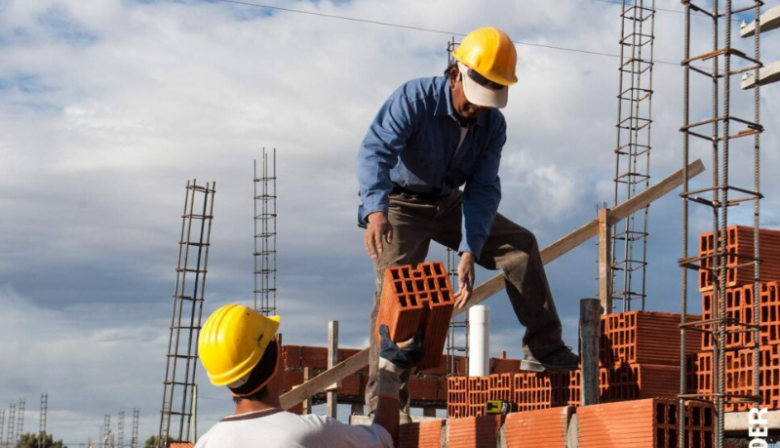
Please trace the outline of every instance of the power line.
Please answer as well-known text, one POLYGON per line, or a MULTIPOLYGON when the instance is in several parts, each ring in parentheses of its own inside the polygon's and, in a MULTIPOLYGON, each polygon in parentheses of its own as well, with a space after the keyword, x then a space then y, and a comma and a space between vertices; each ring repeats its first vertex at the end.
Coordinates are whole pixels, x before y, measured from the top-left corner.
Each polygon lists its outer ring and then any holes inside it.
MULTIPOLYGON (((349 21, 403 29, 456 36, 465 36, 467 33, 458 32, 426 28, 395 23, 385 22, 351 17, 329 14, 294 9, 247 2, 236 0, 215 0, 219 2, 236 4, 267 9, 271 10, 303 14, 319 17, 349 21)), ((610 53, 551 45, 520 41, 513 41, 515 44, 520 45, 541 48, 607 57, 616 58, 620 58, 620 55, 610 53)), ((680 64, 675 62, 661 61, 656 60, 657 64, 680 66, 680 64)), ((611 3, 613 1, 603 0, 593 0, 611 3)))

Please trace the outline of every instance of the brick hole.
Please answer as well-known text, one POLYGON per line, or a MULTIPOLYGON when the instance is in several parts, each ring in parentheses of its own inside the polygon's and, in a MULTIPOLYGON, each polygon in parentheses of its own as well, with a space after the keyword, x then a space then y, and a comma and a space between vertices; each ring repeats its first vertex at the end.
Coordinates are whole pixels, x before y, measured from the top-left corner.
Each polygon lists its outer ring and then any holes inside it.
POLYGON ((439 262, 433 264, 434 272, 437 275, 444 275, 444 273, 443 264, 439 262))
POLYGON ((396 294, 401 294, 404 292, 403 289, 403 282, 399 281, 395 281, 397 282, 394 282, 394 286, 396 294))
POLYGON ((669 407, 668 412, 669 412, 667 421, 669 425, 677 425, 678 423, 677 419, 678 413, 677 405, 672 403, 669 407))
POLYGON ((391 276, 393 280, 399 280, 400 278, 400 270, 396 268, 390 268, 390 270, 391 276))
POLYGON ((452 301, 451 296, 451 292, 448 290, 443 290, 442 292, 441 290, 442 298, 444 303, 450 302, 452 301))
POLYGON ((401 268, 401 278, 407 279, 405 278, 411 278, 411 269, 409 266, 405 266, 401 268))
POLYGON ((447 289, 448 287, 446 277, 438 277, 439 288, 443 289, 447 289))
POLYGON ((423 272, 425 276, 430 276, 432 272, 430 263, 425 263, 421 265, 422 269, 422 273, 423 272))
POLYGON ((436 291, 432 291, 430 292, 431 298, 431 302, 434 304, 439 304, 440 302, 440 297, 438 292, 436 291))
POLYGON ((428 289, 431 290, 435 290, 436 288, 435 280, 434 279, 429 277, 427 280, 428 289))
POLYGON ((694 406, 692 409, 692 425, 698 427, 702 426, 701 423, 702 423, 701 419, 702 417, 701 412, 701 408, 699 407, 694 406))
POLYGON ((656 431, 656 440, 655 447, 658 448, 666 448, 665 439, 665 431, 661 428, 657 428, 656 431))
POLYGON ((418 291, 424 291, 425 289, 425 284, 424 280, 420 279, 416 279, 418 280, 415 280, 415 285, 418 291))
POLYGON ((673 429, 669 429, 668 434, 668 436, 666 448, 677 448, 677 430, 673 429))

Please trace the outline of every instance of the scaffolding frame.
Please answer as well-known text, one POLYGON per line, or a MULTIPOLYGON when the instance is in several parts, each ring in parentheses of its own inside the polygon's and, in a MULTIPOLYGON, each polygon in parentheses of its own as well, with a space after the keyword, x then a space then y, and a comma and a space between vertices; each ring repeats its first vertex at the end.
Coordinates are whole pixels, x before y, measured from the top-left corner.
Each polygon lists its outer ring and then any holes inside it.
POLYGON ((125 415, 124 411, 120 411, 118 415, 117 427, 116 446, 119 448, 123 448, 124 444, 124 419, 125 415))
MULTIPOLYGON (((754 89, 753 118, 749 120, 733 116, 731 105, 731 81, 733 76, 752 71, 757 75, 762 65, 760 61, 760 33, 755 34, 752 57, 732 46, 733 22, 734 15, 754 12, 756 20, 760 20, 762 0, 741 0, 744 5, 735 8, 732 0, 714 0, 710 1, 682 0, 685 10, 685 54, 682 63, 684 76, 683 145, 683 165, 687 167, 693 138, 708 142, 711 148, 713 172, 711 187, 691 190, 687 168, 683 169, 682 212, 682 255, 679 261, 682 275, 681 296, 681 329, 680 410, 687 400, 710 402, 715 406, 715 448, 724 448, 724 410, 726 404, 744 402, 760 403, 759 386, 760 314, 757 300, 751 323, 736 319, 726 314, 726 284, 729 261, 735 261, 737 266, 754 266, 754 294, 759 295, 760 263, 759 242, 760 208, 760 135, 763 129, 760 123, 760 86, 754 89), (741 332, 754 332, 753 396, 726 394, 726 336, 741 332), (686 391, 686 336, 688 331, 711 333, 713 342, 713 372, 712 391, 703 393, 686 391), (708 271, 713 279, 713 319, 687 322, 688 270, 708 271), (729 252, 727 248, 728 211, 730 207, 751 202, 753 206, 754 254, 729 252), (689 216, 691 203, 706 206, 712 213, 713 254, 689 256, 689 216), (753 136, 753 189, 738 187, 730 183, 730 145, 733 140, 753 136), (692 77, 711 83, 711 113, 709 118, 691 123, 692 77), (692 34, 691 27, 691 13, 701 13, 711 20, 711 51, 701 54, 691 55, 692 34), (711 68, 693 64, 711 62, 711 68), (733 134, 732 124, 741 129, 733 134), (710 8, 699 3, 710 3, 710 8)), ((679 419, 678 446, 685 447, 685 419, 679 419)))
POLYGON ((5 431, 4 433, 5 425, 5 409, 0 409, 0 447, 4 447, 6 446, 4 437, 5 431))
POLYGON ((187 182, 179 249, 168 350, 166 357, 166 366, 160 424, 157 443, 164 447, 169 439, 181 441, 190 434, 190 426, 197 367, 197 341, 202 322, 202 316, 213 215, 213 209, 216 184, 212 182, 200 187, 195 180, 187 182), (179 427, 171 431, 172 421, 179 427), (195 209, 196 202, 200 204, 199 209, 195 209), (191 262, 194 257, 194 268, 191 262))
POLYGON ((19 403, 17 407, 17 413, 16 417, 17 425, 14 444, 20 440, 24 430, 25 410, 26 402, 23 398, 19 403))
POLYGON ((140 408, 134 408, 133 411, 132 432, 131 435, 130 448, 138 448, 138 432, 139 426, 140 408))
POLYGON ((276 314, 277 270, 276 258, 277 250, 277 214, 276 201, 277 197, 276 182, 276 148, 273 149, 269 159, 269 155, 263 147, 262 160, 262 175, 258 178, 257 161, 254 161, 254 284, 254 309, 267 316, 276 314))
MULTIPOLYGON (((650 186, 650 160, 652 145, 652 111, 655 30, 656 0, 622 0, 619 81, 616 134, 618 139, 615 148, 614 207, 628 200, 650 186)), ((641 301, 641 309, 645 309, 647 260, 648 206, 613 226, 611 245, 611 268, 613 299, 622 300, 622 312, 631 311, 633 301, 641 301)), ((608 314, 614 310, 605 310, 608 314)))
POLYGON ((6 446, 10 447, 14 445, 15 440, 14 433, 15 427, 16 403, 11 403, 9 406, 8 429, 6 439, 6 446))
POLYGON ((101 446, 104 448, 112 448, 110 443, 111 435, 111 418, 110 414, 105 414, 104 417, 103 425, 101 429, 101 446))
POLYGON ((47 425, 48 394, 42 392, 40 402, 39 429, 38 448, 44 448, 45 443, 44 439, 46 435, 47 425))

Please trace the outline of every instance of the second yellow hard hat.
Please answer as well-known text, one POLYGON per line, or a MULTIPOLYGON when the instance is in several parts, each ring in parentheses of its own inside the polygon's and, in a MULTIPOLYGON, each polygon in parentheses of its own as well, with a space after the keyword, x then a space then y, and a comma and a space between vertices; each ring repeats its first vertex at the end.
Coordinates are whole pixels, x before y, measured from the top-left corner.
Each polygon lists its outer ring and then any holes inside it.
POLYGON ((198 350, 201 361, 212 383, 217 386, 227 386, 243 378, 251 372, 260 360, 269 344, 274 338, 279 326, 280 320, 279 316, 266 317, 251 308, 235 304, 230 304, 217 309, 207 320, 199 334, 198 350))

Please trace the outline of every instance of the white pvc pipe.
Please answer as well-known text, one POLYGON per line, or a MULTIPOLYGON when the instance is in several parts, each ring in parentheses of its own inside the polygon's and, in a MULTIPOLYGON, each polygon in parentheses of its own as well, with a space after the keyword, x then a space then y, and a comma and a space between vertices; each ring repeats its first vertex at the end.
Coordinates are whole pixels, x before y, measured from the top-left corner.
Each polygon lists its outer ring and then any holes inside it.
POLYGON ((489 342, 490 312, 490 308, 485 305, 478 305, 470 308, 469 313, 469 376, 485 376, 489 375, 489 355, 490 351, 489 342))

